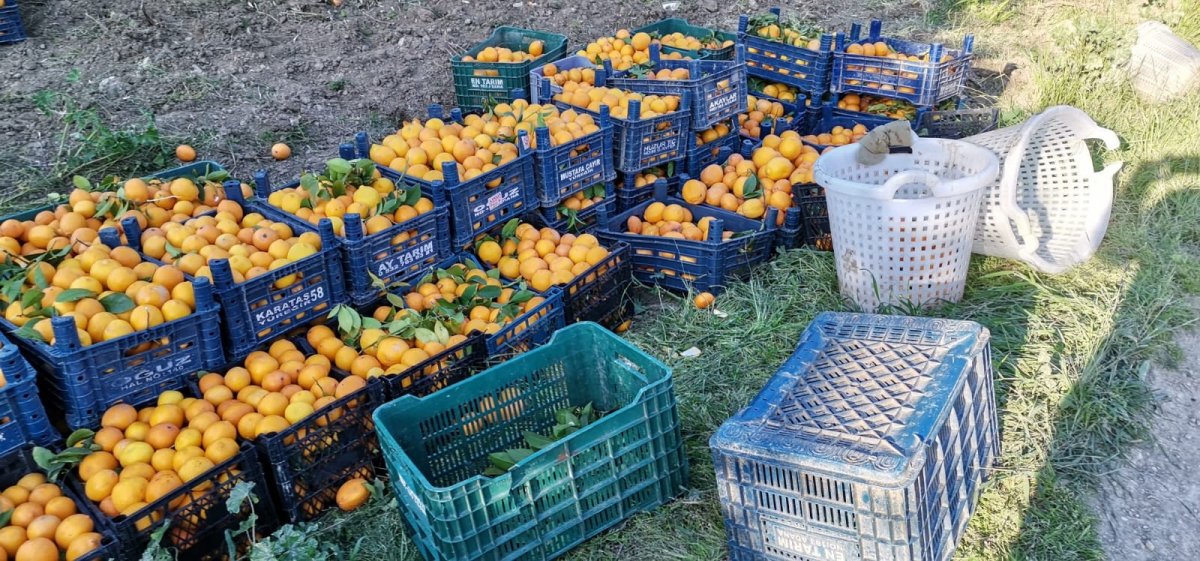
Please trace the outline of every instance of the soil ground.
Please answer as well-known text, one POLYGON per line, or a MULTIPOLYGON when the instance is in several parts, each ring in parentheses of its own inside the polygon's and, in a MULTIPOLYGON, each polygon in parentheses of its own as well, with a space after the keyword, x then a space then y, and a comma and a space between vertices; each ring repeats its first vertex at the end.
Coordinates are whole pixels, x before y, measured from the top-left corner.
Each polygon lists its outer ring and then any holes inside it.
POLYGON ((1157 438, 1131 449, 1127 463, 1105 481, 1095 501, 1099 519, 1098 529, 1110 559, 1128 561, 1175 560, 1192 560, 1200 558, 1200 535, 1193 530, 1200 526, 1200 486, 1195 483, 1194 470, 1200 461, 1200 331, 1193 330, 1182 335, 1177 342, 1188 356, 1177 368, 1151 367, 1147 380, 1161 398, 1160 410, 1154 421, 1151 431, 1157 438))

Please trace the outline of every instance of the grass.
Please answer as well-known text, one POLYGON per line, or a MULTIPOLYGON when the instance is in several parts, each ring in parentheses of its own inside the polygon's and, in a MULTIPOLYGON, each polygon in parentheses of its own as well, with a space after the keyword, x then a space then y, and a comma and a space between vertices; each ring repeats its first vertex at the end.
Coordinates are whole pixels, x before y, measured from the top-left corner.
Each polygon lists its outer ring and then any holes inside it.
MULTIPOLYGON (((1161 18, 1194 43, 1200 43, 1200 3, 1181 3, 1187 11, 1150 1, 1134 12, 1117 0, 1046 5, 1010 0, 952 0, 931 11, 927 20, 951 28, 946 34, 974 32, 993 60, 1019 61, 1023 74, 1001 98, 1005 116, 1015 120, 1057 103, 1077 106, 1122 136, 1122 147, 1102 159, 1123 160, 1110 229, 1097 257, 1067 274, 1048 277, 1009 260, 976 257, 962 302, 922 313, 975 320, 990 328, 1002 427, 1003 455, 956 554, 959 559, 1104 559, 1089 499, 1098 480, 1112 471, 1130 446, 1147 439, 1155 399, 1143 377, 1151 360, 1171 364, 1181 356, 1173 335, 1195 320, 1188 299, 1200 289, 1200 140, 1190 124, 1200 122, 1200 95, 1154 107, 1141 102, 1126 84, 1119 66, 1140 17, 1161 18)), ((570 559, 723 559, 725 534, 718 507, 707 441, 716 426, 749 401, 792 350, 801 331, 818 311, 842 309, 831 254, 802 250, 785 253, 717 300, 726 317, 700 312, 668 293, 648 290, 650 310, 638 318, 627 337, 675 368, 676 385, 692 477, 690 490, 674 503, 635 518, 571 551, 570 559), (686 359, 679 352, 694 346, 702 353, 686 359)), ((370 560, 420 559, 397 512, 386 497, 354 513, 331 515, 303 528, 312 535, 336 545, 346 558, 370 560)), ((94 153, 79 152, 70 141, 58 155, 55 182, 71 169, 103 174, 124 166, 147 172, 157 160, 138 155, 129 147, 145 141, 154 155, 163 145, 144 129, 104 134, 94 153)), ((63 108, 63 128, 87 131, 90 121, 75 121, 63 108)))

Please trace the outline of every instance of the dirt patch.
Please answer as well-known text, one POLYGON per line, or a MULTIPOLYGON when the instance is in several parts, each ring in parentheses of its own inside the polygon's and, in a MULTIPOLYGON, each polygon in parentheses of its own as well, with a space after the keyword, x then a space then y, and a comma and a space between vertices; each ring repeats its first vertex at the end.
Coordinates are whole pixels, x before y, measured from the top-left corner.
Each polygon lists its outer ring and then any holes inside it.
MULTIPOLYGON (((454 103, 448 57, 485 37, 495 25, 516 25, 566 34, 573 51, 599 35, 669 17, 682 17, 698 24, 736 30, 738 14, 764 11, 772 3, 699 0, 666 3, 655 0, 577 2, 566 0, 436 0, 424 1, 346 0, 339 9, 315 0, 260 0, 216 3, 206 0, 161 2, 28 0, 21 6, 30 40, 0 49, 0 186, 17 185, 30 166, 45 169, 58 153, 61 127, 58 117, 41 115, 33 102, 38 92, 57 91, 102 114, 114 127, 140 123, 151 114, 164 134, 201 147, 201 156, 221 161, 242 177, 266 165, 285 175, 334 155, 338 144, 363 129, 375 135, 394 132, 401 120, 423 116, 429 103, 454 103), (280 140, 291 143, 298 158, 276 165, 268 156, 269 145, 280 140)), ((919 28, 921 3, 895 2, 877 9, 860 3, 839 2, 805 8, 788 8, 838 27, 880 16, 896 28, 919 28)))
POLYGON ((1151 429, 1156 439, 1130 450, 1128 464, 1115 472, 1103 485, 1094 503, 1100 522, 1098 529, 1110 559, 1126 561, 1192 560, 1200 558, 1200 534, 1194 530, 1200 526, 1200 485, 1195 484, 1195 469, 1200 463, 1200 329, 1182 334, 1178 342, 1188 357, 1177 369, 1154 367, 1149 370, 1148 381, 1161 396, 1161 411, 1155 418, 1151 429))

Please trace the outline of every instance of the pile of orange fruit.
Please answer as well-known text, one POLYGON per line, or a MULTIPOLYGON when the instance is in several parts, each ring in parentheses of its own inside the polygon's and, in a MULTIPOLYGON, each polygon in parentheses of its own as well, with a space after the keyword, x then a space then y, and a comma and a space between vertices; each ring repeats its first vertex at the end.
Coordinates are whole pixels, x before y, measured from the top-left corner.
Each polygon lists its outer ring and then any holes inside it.
MULTIPOLYGON (((570 109, 561 111, 552 104, 531 104, 524 100, 518 99, 508 103, 499 103, 490 111, 481 116, 468 114, 464 119, 468 126, 478 126, 490 123, 500 123, 499 135, 504 136, 514 135, 520 131, 525 131, 529 139, 529 146, 534 149, 539 148, 536 132, 537 128, 544 127, 548 128, 551 146, 559 146, 599 131, 600 127, 591 115, 570 109)), ((577 148, 581 151, 587 151, 587 145, 577 148)))
POLYGON ((698 178, 687 181, 681 188, 681 197, 690 204, 704 204, 725 209, 753 219, 761 219, 769 208, 777 208, 776 218, 777 224, 782 224, 785 218, 785 211, 792 206, 792 186, 812 183, 812 167, 819 155, 815 149, 802 143, 796 131, 786 131, 780 135, 769 135, 763 139, 763 144, 755 150, 750 160, 734 153, 723 165, 715 164, 705 167, 698 178))
MULTIPOLYGON (((130 179, 122 183, 114 182, 94 186, 81 177, 77 179, 88 187, 76 188, 68 195, 67 203, 36 214, 32 220, 9 219, 0 223, 0 253, 7 253, 13 256, 28 256, 71 246, 73 254, 81 252, 98 239, 100 229, 108 227, 120 228, 120 221, 127 217, 134 217, 142 228, 162 225, 171 221, 183 221, 214 209, 224 194, 221 183, 182 177, 167 181, 156 179, 148 181, 138 178, 130 179)), ((249 186, 243 184, 243 195, 250 196, 249 186)))
MULTIPOLYGON (((371 160, 336 160, 330 162, 322 174, 306 174, 300 185, 271 192, 267 202, 273 206, 315 225, 327 217, 332 223, 335 234, 344 235, 344 217, 348 214, 357 214, 364 220, 363 227, 368 236, 434 210, 432 199, 423 196, 419 186, 409 185, 399 189, 391 179, 383 177, 371 160), (343 166, 350 167, 349 175, 333 170, 334 166, 343 166), (316 186, 305 188, 304 183, 316 186)), ((416 231, 405 231, 396 235, 393 244, 403 243, 415 235, 416 231)))
POLYGON ((365 327, 348 343, 330 328, 324 325, 310 327, 306 334, 306 341, 318 352, 313 358, 319 358, 352 375, 346 378, 343 383, 353 378, 359 380, 403 373, 448 349, 462 344, 467 338, 460 334, 449 335, 445 341, 423 340, 414 336, 403 336, 380 327, 365 327))
MULTIPOLYGON (((926 63, 930 61, 928 52, 921 55, 908 55, 894 51, 883 41, 855 43, 846 46, 845 50, 847 54, 891 59, 902 61, 926 63)), ((889 69, 881 69, 877 67, 853 65, 848 65, 846 70, 855 71, 860 71, 890 76, 898 76, 910 79, 917 79, 919 74, 911 72, 899 72, 889 69)), ((847 80, 847 85, 862 85, 868 88, 877 89, 881 91, 894 91, 899 93, 910 94, 915 93, 914 88, 906 86, 896 87, 890 84, 882 84, 874 82, 863 82, 859 80, 847 80)), ((938 62, 947 62, 954 58, 949 54, 944 54, 938 62)))
POLYGON ((190 315, 196 308, 193 284, 185 280, 184 271, 177 267, 160 265, 144 261, 136 250, 121 246, 112 248, 96 242, 76 256, 63 258, 56 266, 47 261, 36 261, 26 269, 23 278, 11 279, 7 282, 23 282, 22 295, 40 292, 40 299, 25 307, 20 299, 6 302, 5 319, 23 329, 16 332, 18 336, 36 338, 53 345, 56 340, 49 315, 55 315, 73 318, 78 336, 84 346, 104 341, 108 341, 190 315))
POLYGON ((680 96, 644 94, 606 87, 597 87, 586 84, 564 83, 562 92, 554 96, 555 100, 594 112, 599 112, 602 105, 607 105, 610 109, 610 115, 615 118, 622 119, 630 118, 629 111, 629 101, 640 100, 640 114, 635 118, 644 119, 651 118, 675 112, 679 109, 680 96))
POLYGON ((555 220, 560 220, 604 202, 607 192, 605 183, 599 183, 582 190, 561 200, 556 208, 555 220))
POLYGON ((15 561, 74 561, 101 547, 102 535, 95 531, 95 522, 88 514, 79 513, 75 501, 64 493, 59 485, 49 482, 42 473, 28 473, 0 494, 0 513, 11 514, 7 524, 0 528, 0 559, 11 559, 15 561))
MULTIPOLYGON (((209 263, 216 259, 227 259, 235 282, 241 283, 288 265, 315 254, 322 248, 318 233, 308 232, 296 235, 287 224, 268 220, 258 213, 245 214, 240 206, 230 201, 224 201, 217 215, 198 217, 186 223, 170 223, 160 228, 149 228, 142 236, 143 251, 149 256, 174 265, 189 275, 213 279, 209 263)), ((295 274, 278 279, 274 284, 276 288, 286 288, 299 280, 295 274)))
POLYGON ((785 116, 785 109, 781 103, 748 95, 747 102, 748 111, 738 116, 740 134, 754 138, 761 138, 763 124, 769 124, 775 120, 785 116))
POLYGON ((730 128, 726 122, 719 122, 709 128, 695 133, 696 146, 702 146, 719 140, 726 137, 730 132, 730 128))
POLYGON ((710 37, 702 39, 679 32, 675 32, 662 36, 658 40, 662 45, 687 50, 696 51, 702 49, 716 49, 734 46, 734 41, 730 40, 721 41, 714 37, 710 37))
MULTIPOLYGON (((576 53, 585 56, 593 63, 600 64, 605 60, 610 60, 614 69, 620 71, 628 70, 636 65, 644 64, 650 61, 649 49, 654 39, 648 34, 643 32, 632 34, 626 29, 620 29, 613 36, 600 38, 587 44, 584 48, 576 53)), ((661 59, 685 59, 683 55, 676 52, 670 53, 661 53, 661 59)))
POLYGON ((534 291, 543 292, 551 287, 568 284, 591 267, 600 263, 610 254, 592 234, 562 234, 549 227, 539 229, 528 223, 519 223, 512 235, 498 240, 486 239, 479 242, 476 247, 476 254, 482 263, 496 267, 503 278, 510 280, 523 279, 534 291))
POLYGON ((652 167, 637 173, 634 178, 634 183, 631 185, 626 185, 623 179, 624 175, 619 175, 617 186, 620 189, 639 189, 644 187, 651 186, 659 179, 667 178, 667 173, 660 167, 652 167))
POLYGON ((691 79, 690 72, 687 68, 676 68, 674 69, 662 68, 657 71, 647 71, 644 75, 636 76, 639 78, 653 80, 687 80, 691 79))
POLYGON ((828 133, 810 134, 802 137, 803 141, 813 144, 830 147, 842 146, 857 142, 867 134, 868 130, 866 126, 860 123, 855 123, 849 128, 841 126, 834 126, 828 133))
POLYGON ((768 22, 764 21, 756 22, 752 20, 750 24, 752 28, 751 33, 758 37, 781 42, 793 46, 815 51, 820 49, 819 33, 807 30, 778 21, 768 22))
POLYGON ((760 92, 766 96, 781 100, 781 101, 795 103, 799 98, 800 93, 798 89, 792 86, 786 84, 775 82, 766 82, 752 77, 750 85, 751 91, 756 91, 760 92))
POLYGON ((560 71, 554 63, 548 63, 542 67, 543 76, 552 80, 555 85, 562 86, 567 82, 582 83, 591 85, 595 85, 595 70, 591 68, 575 68, 560 71))
MULTIPOLYGON (((77 474, 83 483, 86 497, 98 505, 101 512, 110 517, 121 515, 133 516, 153 502, 184 486, 206 475, 218 465, 236 456, 239 452, 237 424, 233 413, 244 412, 225 403, 236 403, 231 395, 214 393, 207 399, 187 398, 179 391, 168 391, 160 394, 155 404, 139 410, 128 404, 115 404, 105 411, 93 440, 98 449, 85 456, 77 467, 77 474)), ((135 519, 135 527, 144 529, 157 520, 159 513, 154 512, 135 519)), ((178 509, 196 498, 189 493, 180 496, 171 503, 170 509, 178 509)), ((183 541, 178 528, 169 535, 173 540, 183 541)))
POLYGON ((544 42, 540 40, 533 40, 525 50, 489 46, 481 50, 476 56, 464 55, 461 59, 466 62, 511 63, 519 63, 534 59, 542 55, 545 47, 544 42))
MULTIPOLYGON (((403 296, 406 307, 398 309, 390 305, 378 306, 372 314, 375 320, 386 323, 407 318, 414 312, 423 316, 424 320, 436 322, 449 332, 449 336, 460 335, 467 336, 475 332, 494 334, 517 317, 532 311, 544 302, 544 298, 520 287, 504 286, 500 279, 500 273, 497 269, 490 273, 472 264, 461 263, 428 275, 411 291, 403 296)), ((448 339, 443 345, 450 346, 448 339)))
POLYGON ((917 108, 909 102, 903 100, 869 95, 865 94, 848 93, 840 96, 838 100, 837 107, 844 110, 882 115, 897 119, 915 120, 917 116, 917 108))
MULTIPOLYGON (((207 373, 198 380, 204 401, 216 407, 214 416, 201 413, 202 419, 228 422, 242 439, 251 440, 263 435, 282 431, 305 420, 315 412, 365 387, 365 377, 348 376, 340 381, 330 375, 333 363, 332 359, 320 354, 307 356, 291 342, 285 339, 273 342, 267 351, 254 351, 245 358, 242 366, 232 368, 224 373, 207 373)), ((330 412, 330 418, 336 418, 339 412, 330 412)), ((324 424, 329 419, 321 418, 318 422, 324 424)), ((196 419, 189 418, 192 425, 196 419)))
MULTIPOLYGON (((648 205, 641 216, 631 215, 626 221, 626 230, 633 234, 696 241, 707 240, 712 217, 704 217, 693 223, 693 213, 685 206, 676 204, 667 204, 657 201, 648 205)), ((723 231, 722 240, 728 240, 733 236, 733 231, 723 231)))
MULTIPOLYGON (((373 144, 370 149, 370 159, 379 165, 391 168, 407 176, 430 182, 443 180, 443 163, 455 163, 459 181, 466 181, 511 162, 519 156, 519 150, 512 140, 516 138, 516 129, 504 130, 499 121, 484 122, 481 117, 469 117, 463 123, 449 122, 436 118, 407 121, 396 134, 385 137, 380 144, 373 144)), ((489 187, 498 187, 503 180, 498 178, 488 184, 489 187)))

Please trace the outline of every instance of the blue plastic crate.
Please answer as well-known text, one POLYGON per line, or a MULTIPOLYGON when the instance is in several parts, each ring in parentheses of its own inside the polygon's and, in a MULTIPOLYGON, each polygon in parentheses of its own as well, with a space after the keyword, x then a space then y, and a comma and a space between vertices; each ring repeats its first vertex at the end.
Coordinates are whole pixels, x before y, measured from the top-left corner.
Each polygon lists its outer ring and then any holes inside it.
POLYGON ((607 257, 564 286, 560 287, 565 306, 565 324, 590 321, 611 328, 617 327, 632 312, 632 300, 626 298, 626 292, 632 284, 632 259, 629 246, 624 243, 618 243, 611 246, 607 257))
POLYGON ((749 219, 733 213, 703 205, 691 205, 681 200, 667 196, 665 182, 658 182, 655 187, 654 197, 612 218, 607 229, 602 229, 597 236, 607 244, 625 243, 630 245, 634 278, 649 284, 655 284, 679 291, 706 291, 719 294, 732 277, 772 258, 776 234, 775 209, 768 209, 766 220, 761 221, 749 219), (646 207, 656 201, 668 204, 678 204, 689 209, 697 221, 704 217, 713 217, 708 240, 698 241, 632 234, 625 231, 628 217, 635 215, 641 217, 646 207), (735 236, 728 240, 721 239, 724 231, 734 232, 735 236))
POLYGON ((748 407, 726 421, 710 439, 731 559, 887 559, 899 561, 949 559, 976 505, 980 489, 999 453, 999 436, 987 330, 975 322, 826 312, 817 316, 804 333, 796 350, 748 407))
POLYGON ((399 507, 422 554, 429 560, 493 561, 527 559, 550 560, 639 512, 653 509, 686 490, 688 473, 670 368, 608 331, 592 323, 579 323, 559 331, 548 345, 490 369, 455 386, 424 398, 407 396, 385 404, 375 411, 375 424, 399 507), (605 414, 594 422, 524 458, 510 471, 493 477, 482 475, 491 453, 524 445, 524 431, 548 434, 555 424, 556 411, 589 403, 605 414))
POLYGON ((728 134, 706 144, 699 145, 699 140, 700 131, 694 132, 689 136, 689 145, 682 169, 683 172, 693 177, 698 177, 703 169, 712 164, 722 163, 732 154, 738 151, 741 138, 738 132, 738 123, 736 117, 724 123, 729 129, 728 134))
MULTIPOLYGON (((758 143, 762 137, 771 134, 779 134, 787 130, 799 130, 807 124, 809 109, 807 105, 808 97, 800 93, 795 103, 782 100, 751 89, 748 95, 756 98, 778 103, 784 108, 784 115, 777 119, 770 119, 764 122, 759 138, 740 133, 740 115, 738 120, 740 134, 742 139, 758 143)), ((754 109, 748 105, 747 113, 754 109)))
MULTIPOLYGON (((809 112, 810 117, 806 126, 799 131, 802 136, 811 134, 815 135, 830 132, 834 127, 839 126, 848 129, 852 128, 857 124, 863 124, 868 131, 896 120, 886 116, 840 110, 836 110, 836 102, 827 102, 818 110, 809 112)), ((801 141, 821 152, 830 146, 805 140, 801 141)))
MULTIPOLYGON (((642 187, 626 187, 636 184, 636 176, 648 170, 643 170, 635 173, 621 172, 616 189, 617 204, 616 206, 617 212, 624 212, 653 197, 656 188, 654 184, 646 185, 642 187)), ((680 176, 683 172, 681 163, 671 162, 665 165, 654 167, 667 175, 654 183, 661 182, 665 184, 665 189, 668 194, 677 192, 680 182, 680 176)))
POLYGON ((15 0, 8 0, 4 7, 0 8, 0 44, 16 43, 26 39, 26 35, 20 14, 18 5, 15 0))
MULTIPOLYGON (((372 275, 386 286, 404 283, 421 274, 428 268, 451 254, 450 224, 448 207, 440 202, 442 190, 435 190, 427 196, 435 205, 435 209, 370 235, 366 234, 362 217, 357 214, 344 215, 343 236, 335 236, 345 287, 347 300, 358 307, 379 299, 385 291, 376 285, 372 275)), ((256 195, 261 206, 270 207, 267 215, 270 219, 284 222, 297 232, 319 232, 319 228, 309 222, 271 206, 265 202, 271 193, 278 190, 294 188, 299 185, 298 181, 278 187, 271 186, 267 172, 263 170, 255 174, 256 195)), ((383 166, 377 166, 383 175, 398 183, 404 181, 399 174, 383 166)), ((346 159, 354 159, 354 146, 344 143, 341 147, 341 156, 346 159)))
MULTIPOLYGON (((88 554, 80 557, 75 561, 102 561, 121 558, 122 550, 116 538, 108 517, 91 515, 89 510, 87 498, 67 484, 58 483, 63 495, 75 502, 76 512, 90 515, 93 520, 93 531, 101 535, 100 547, 88 554)), ((0 453, 0 487, 7 488, 17 484, 20 479, 26 475, 36 473, 45 473, 37 464, 32 455, 33 446, 28 446, 8 452, 0 453)), ((57 446, 51 449, 58 450, 57 446)))
POLYGON ((801 209, 803 228, 803 244, 812 248, 824 251, 833 251, 827 204, 824 188, 814 184, 793 186, 793 202, 801 209))
POLYGON ((605 184, 606 195, 601 202, 595 203, 588 208, 577 211, 569 211, 561 207, 548 208, 544 207, 539 208, 537 215, 540 219, 542 224, 563 233, 592 233, 602 225, 607 223, 607 218, 617 213, 617 198, 615 185, 611 182, 605 184))
MULTIPOLYGON (((51 425, 41 400, 34 379, 20 382, 7 382, 0 390, 0 455, 5 455, 28 445, 35 445, 50 447, 62 439, 51 425)), ((9 345, 5 349, 16 350, 15 346, 9 345)))
MULTIPOLYGON (((616 170, 624 172, 634 172, 671 161, 680 160, 686 155, 692 113, 691 106, 693 102, 690 92, 685 92, 681 97, 678 111, 645 119, 636 118, 640 113, 641 105, 638 100, 630 101, 628 109, 629 119, 610 118, 614 128, 613 139, 613 149, 616 170)), ((554 104, 560 109, 572 109, 586 112, 599 119, 600 113, 555 100, 554 104)), ((597 86, 606 86, 606 75, 601 71, 596 78, 597 86)), ((549 82, 543 82, 542 98, 552 97, 545 89, 549 87, 549 82)))
MULTIPOLYGON (((544 63, 533 68, 530 72, 530 95, 531 103, 538 104, 552 104, 554 95, 561 93, 562 87, 554 84, 552 80, 544 75, 544 63)), ((601 68, 582 55, 572 55, 553 62, 559 73, 573 69, 591 69, 598 72, 601 68)))
MULTIPOLYGON (((198 370, 220 366, 225 360, 222 350, 219 307, 214 299, 212 284, 206 279, 195 279, 196 310, 188 316, 108 341, 83 346, 79 339, 73 318, 61 316, 50 319, 56 339, 53 345, 31 339, 12 337, 38 372, 38 380, 46 401, 55 412, 62 414, 71 429, 95 426, 106 408, 117 402, 135 402, 168 390, 182 387, 187 375, 198 370)), ((11 334, 18 328, 0 317, 0 325, 11 334)), ((110 241, 116 229, 105 229, 102 235, 110 241)))
MULTIPOLYGON (((512 161, 465 181, 458 181, 457 163, 445 162, 442 169, 445 180, 430 182, 403 175, 401 181, 422 186, 422 193, 442 191, 441 199, 434 199, 435 205, 440 205, 444 199, 449 206, 453 248, 464 248, 472 244, 476 236, 536 208, 539 204, 536 188, 534 153, 528 149, 524 131, 519 131, 516 143, 521 154, 512 161)), ((430 118, 449 118, 460 123, 463 115, 457 107, 447 114, 439 105, 429 107, 430 118)), ((368 157, 370 145, 367 133, 358 133, 354 139, 360 157, 368 157)))
POLYGON ((689 71, 690 78, 686 80, 663 80, 638 78, 629 71, 614 71, 609 60, 603 61, 607 86, 648 94, 687 95, 691 101, 691 129, 696 130, 705 130, 720 122, 734 118, 746 110, 747 79, 744 48, 737 46, 735 59, 730 61, 712 60, 682 60, 660 59, 659 45, 651 44, 649 71, 684 69, 689 71))
POLYGON ((875 20, 870 23, 868 37, 861 38, 861 24, 853 24, 849 39, 842 32, 837 35, 832 67, 831 91, 835 93, 856 92, 904 99, 918 106, 929 107, 941 101, 961 94, 970 69, 972 59, 973 35, 967 35, 960 50, 947 49, 940 43, 919 43, 881 36, 881 21, 875 20), (849 54, 845 51, 850 44, 886 43, 892 52, 913 56, 929 55, 929 62, 902 60, 881 57, 849 54), (948 55, 950 59, 941 63, 942 55, 948 55))
POLYGON ((608 108, 602 106, 598 123, 600 130, 557 146, 552 146, 548 128, 542 127, 535 130, 536 148, 533 155, 535 164, 536 196, 542 208, 554 208, 564 199, 596 183, 612 181, 616 175, 613 165, 613 126, 608 115, 608 108))
MULTIPOLYGON (((829 89, 832 60, 833 35, 823 33, 819 39, 820 49, 815 51, 807 48, 794 46, 781 41, 756 36, 751 28, 752 16, 742 15, 739 19, 739 41, 746 47, 746 66, 752 74, 795 87, 808 94, 821 95, 829 89)), ((776 23, 782 19, 780 8, 774 7, 761 17, 776 23)))
POLYGON ((999 119, 999 108, 961 108, 949 110, 934 110, 924 113, 917 127, 918 134, 925 137, 960 139, 990 131, 997 127, 999 119))

